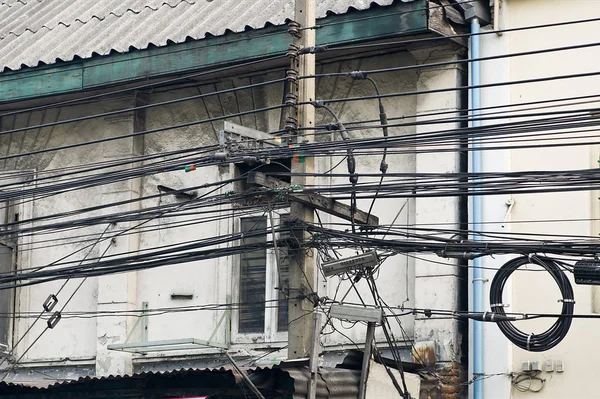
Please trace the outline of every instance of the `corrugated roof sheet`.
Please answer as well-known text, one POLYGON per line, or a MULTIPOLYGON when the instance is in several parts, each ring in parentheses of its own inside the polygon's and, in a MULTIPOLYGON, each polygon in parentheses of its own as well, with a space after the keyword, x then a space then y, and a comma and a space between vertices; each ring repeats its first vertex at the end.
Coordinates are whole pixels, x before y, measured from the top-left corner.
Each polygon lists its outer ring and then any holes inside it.
MULTIPOLYGON (((106 55, 112 51, 127 52, 132 48, 141 50, 151 45, 164 46, 171 42, 180 43, 190 39, 199 40, 209 35, 220 36, 228 31, 241 32, 247 29, 260 29, 268 24, 280 25, 293 17, 295 0, 74 0, 3 0, 0 4, 0 70, 17 70, 24 66, 34 67, 41 63, 52 64, 60 60, 69 61, 77 57, 88 58, 95 54, 106 55)), ((342 14, 351 9, 363 10, 370 8, 373 3, 382 6, 391 5, 395 0, 317 0, 317 18, 323 18, 329 13, 342 14)), ((407 3, 415 0, 400 0, 407 3)))
MULTIPOLYGON (((359 385, 361 373, 361 370, 349 370, 337 368, 321 368, 318 373, 317 384, 317 398, 324 399, 354 399, 358 398, 359 385)), ((284 369, 294 380, 294 399, 304 399, 308 397, 308 393, 311 377, 310 369, 306 368, 288 369, 284 369)))
MULTIPOLYGON (((121 393, 134 390, 138 393, 144 389, 170 388, 171 392, 179 387, 195 387, 185 383, 185 379, 199 382, 198 391, 202 392, 202 386, 208 384, 207 388, 221 387, 230 388, 242 383, 241 378, 228 368, 212 369, 184 369, 162 372, 150 372, 102 377, 83 377, 73 381, 58 382, 47 387, 31 387, 24 384, 17 384, 0 382, 0 394, 29 394, 31 398, 37 395, 57 395, 68 392, 71 396, 76 392, 84 392, 86 397, 91 392, 95 392, 94 397, 114 397, 113 392, 117 390, 121 393), (178 378, 176 382, 170 385, 167 381, 174 378, 178 378)), ((250 378, 267 397, 281 397, 283 393, 292 394, 295 399, 302 399, 306 398, 311 373, 307 367, 276 368, 255 368, 247 369, 250 374, 250 378), (289 378, 294 382, 288 385, 289 378)), ((317 399, 356 399, 358 395, 358 387, 360 379, 360 370, 350 370, 339 368, 321 368, 318 373, 317 386, 317 399)), ((244 397, 245 391, 240 391, 240 397, 244 397)))

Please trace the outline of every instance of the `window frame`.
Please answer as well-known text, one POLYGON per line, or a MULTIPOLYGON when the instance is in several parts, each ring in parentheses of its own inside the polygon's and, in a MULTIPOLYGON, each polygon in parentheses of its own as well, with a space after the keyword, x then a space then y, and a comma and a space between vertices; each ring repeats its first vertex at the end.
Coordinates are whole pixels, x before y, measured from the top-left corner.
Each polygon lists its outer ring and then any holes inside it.
MULTIPOLYGON (((14 347, 15 341, 19 332, 21 320, 16 318, 17 308, 23 304, 20 296, 24 287, 15 287, 10 291, 9 298, 8 312, 13 314, 8 318, 7 335, 6 344, 0 342, 0 357, 9 353, 14 347)), ((2 225, 8 223, 16 221, 17 214, 19 220, 24 220, 30 218, 33 214, 33 201, 19 200, 16 204, 11 201, 6 201, 0 202, 0 204, 8 203, 8 206, 5 212, 2 212, 2 205, 0 205, 0 232, 2 229, 2 225)), ((17 232, 6 238, 0 237, 0 244, 10 248, 11 250, 11 261, 10 270, 15 271, 19 269, 29 261, 29 255, 22 256, 19 252, 20 245, 33 242, 31 236, 24 238, 17 232)), ((36 170, 5 170, 0 173, 0 178, 3 184, 21 184, 10 191, 16 191, 21 190, 27 186, 31 186, 36 176, 36 170), (8 177, 3 178, 4 174, 8 177)))
MULTIPOLYGON (((266 262, 265 283, 265 319, 262 333, 239 332, 239 322, 240 312, 236 305, 231 313, 231 341, 233 344, 279 343, 287 341, 288 334, 287 331, 278 331, 278 312, 279 306, 266 306, 277 302, 269 302, 277 300, 279 291, 274 287, 280 287, 277 266, 276 250, 272 247, 266 249, 265 257, 266 262)), ((267 226, 267 231, 266 238, 267 242, 272 241, 273 237, 271 230, 271 219, 268 211, 246 212, 237 215, 234 219, 234 231, 241 233, 242 219, 261 217, 266 218, 267 226)), ((237 254, 234 258, 232 281, 232 303, 236 304, 240 303, 241 273, 241 256, 237 254)), ((274 225, 279 225, 281 218, 289 215, 289 207, 272 211, 274 225)), ((280 233, 276 233, 276 238, 279 239, 280 233)), ((241 240, 238 240, 237 245, 241 245, 241 240)), ((285 310, 287 313, 287 306, 285 310)))

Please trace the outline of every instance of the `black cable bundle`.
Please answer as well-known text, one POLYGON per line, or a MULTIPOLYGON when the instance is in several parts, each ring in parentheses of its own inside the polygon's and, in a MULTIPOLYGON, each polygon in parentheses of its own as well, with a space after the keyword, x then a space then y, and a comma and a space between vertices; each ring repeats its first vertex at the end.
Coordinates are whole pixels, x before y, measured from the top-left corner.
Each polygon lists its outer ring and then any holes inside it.
POLYGON ((533 352, 541 352, 549 350, 561 342, 567 334, 571 324, 575 301, 572 287, 570 282, 558 263, 548 258, 534 256, 530 257, 524 256, 511 260, 503 265, 495 275, 490 288, 490 302, 492 312, 501 315, 505 315, 502 299, 503 290, 506 282, 512 273, 520 267, 527 264, 534 264, 542 267, 551 275, 557 284, 563 297, 561 315, 549 329, 540 334, 527 334, 518 329, 509 321, 498 321, 497 325, 505 336, 515 345, 525 350, 533 352))

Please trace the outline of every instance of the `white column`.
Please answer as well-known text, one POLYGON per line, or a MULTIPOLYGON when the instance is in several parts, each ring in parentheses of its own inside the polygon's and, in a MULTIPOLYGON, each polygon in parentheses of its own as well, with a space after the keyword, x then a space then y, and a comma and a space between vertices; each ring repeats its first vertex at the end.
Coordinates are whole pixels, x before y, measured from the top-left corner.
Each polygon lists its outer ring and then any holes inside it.
MULTIPOLYGON (((118 316, 102 317, 97 318, 97 337, 96 376, 118 375, 132 372, 131 354, 107 350, 107 345, 115 343, 125 343, 128 337, 130 342, 139 341, 141 336, 139 322, 134 332, 135 317, 118 316)), ((98 311, 125 311, 137 309, 137 272, 123 273, 98 277, 97 300, 98 311)), ((143 154, 143 136, 131 138, 104 143, 104 159, 108 161, 126 158, 143 154)), ((102 197, 102 203, 105 204, 137 198, 141 197, 141 178, 136 178, 107 185, 102 197)), ((137 112, 130 114, 105 118, 106 136, 121 135, 144 129, 143 113, 137 112)), ((106 256, 115 254, 136 252, 140 247, 139 234, 126 234, 115 238, 106 256)), ((133 202, 116 207, 112 207, 102 211, 106 214, 130 211, 140 209, 140 202, 133 202)), ((119 223, 111 229, 121 230, 134 226, 140 222, 119 223)), ((134 101, 130 101, 125 105, 121 102, 118 106, 123 107, 142 104, 139 98, 134 101)), ((135 168, 138 164, 131 164, 130 168, 135 168)), ((126 168, 120 165, 119 169, 126 168)))
MULTIPOLYGON (((441 258, 434 254, 418 254, 419 258, 415 262, 415 308, 457 310, 462 287, 459 283, 461 270, 457 265, 457 261, 441 258), (449 265, 441 265, 429 261, 445 263, 449 265)), ((452 319, 437 319, 418 314, 415 321, 415 340, 417 347, 433 343, 436 362, 446 362, 459 361, 461 354, 461 334, 459 334, 459 321, 452 319)), ((460 202, 458 197, 417 198, 415 202, 415 219, 417 227, 448 229, 459 229, 460 202)), ((455 90, 439 93, 426 93, 417 95, 417 122, 435 119, 450 119, 458 117, 461 106, 461 92, 455 90), (452 111, 454 112, 430 117, 426 114, 452 111)), ((464 85, 465 72, 459 63, 446 66, 421 68, 418 72, 417 91, 424 91, 443 88, 454 88, 464 85)), ((416 153, 416 173, 455 173, 460 171, 461 153, 457 151, 447 152, 433 152, 416 153)), ((428 64, 440 62, 458 60, 460 47, 452 45, 441 47, 411 50, 418 64, 428 64)), ((430 132, 451 131, 459 127, 459 123, 435 123, 416 126, 416 138, 430 132)), ((428 147, 417 147, 417 151, 428 147)))

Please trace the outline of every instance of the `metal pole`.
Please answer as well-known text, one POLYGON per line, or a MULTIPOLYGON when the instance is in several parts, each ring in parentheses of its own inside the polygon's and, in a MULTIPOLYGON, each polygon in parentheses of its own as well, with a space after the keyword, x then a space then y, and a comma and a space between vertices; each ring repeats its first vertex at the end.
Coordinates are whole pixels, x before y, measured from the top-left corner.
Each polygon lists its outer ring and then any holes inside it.
POLYGON ((249 378, 247 374, 241 369, 230 355, 225 351, 224 353, 234 368, 242 378, 244 381, 246 383, 259 399, 266 399, 254 384, 249 378))
POLYGON ((361 375, 360 379, 359 392, 358 399, 365 399, 367 385, 367 381, 369 370, 373 344, 375 328, 375 323, 369 321, 367 328, 366 338, 365 343, 365 348, 363 358, 361 375))
MULTIPOLYGON (((306 297, 316 288, 314 259, 312 253, 301 248, 291 251, 291 261, 289 269, 289 275, 288 340, 288 359, 294 359, 303 358, 309 355, 312 339, 312 333, 313 323, 308 315, 314 311, 314 304, 306 297)), ((314 158, 307 157, 302 161, 296 158, 292 163, 291 169, 292 175, 290 184, 302 187, 312 184, 314 179, 302 174, 312 174, 314 170, 314 158)), ((295 0, 295 21, 303 28, 315 26, 316 0, 295 0)), ((290 206, 290 219, 313 224, 314 218, 313 208, 294 200, 290 206)), ((315 101, 315 79, 301 79, 298 83, 298 102, 315 101)), ((298 110, 298 127, 303 128, 314 128, 314 107, 310 105, 299 105, 298 110)), ((299 55, 298 64, 298 70, 299 76, 315 75, 315 58, 314 54, 299 55)), ((295 38, 294 43, 300 48, 315 46, 315 29, 299 29, 299 37, 295 38)), ((312 131, 308 130, 306 134, 297 134, 297 143, 301 145, 306 139, 312 141, 312 131)), ((307 241, 310 237, 304 230, 293 233, 300 243, 307 241)))
POLYGON ((321 314, 319 310, 315 309, 313 316, 313 321, 314 325, 312 347, 311 345, 310 367, 311 377, 308 394, 308 399, 316 399, 317 389, 318 370, 320 349, 320 334, 319 334, 321 327, 321 314))

